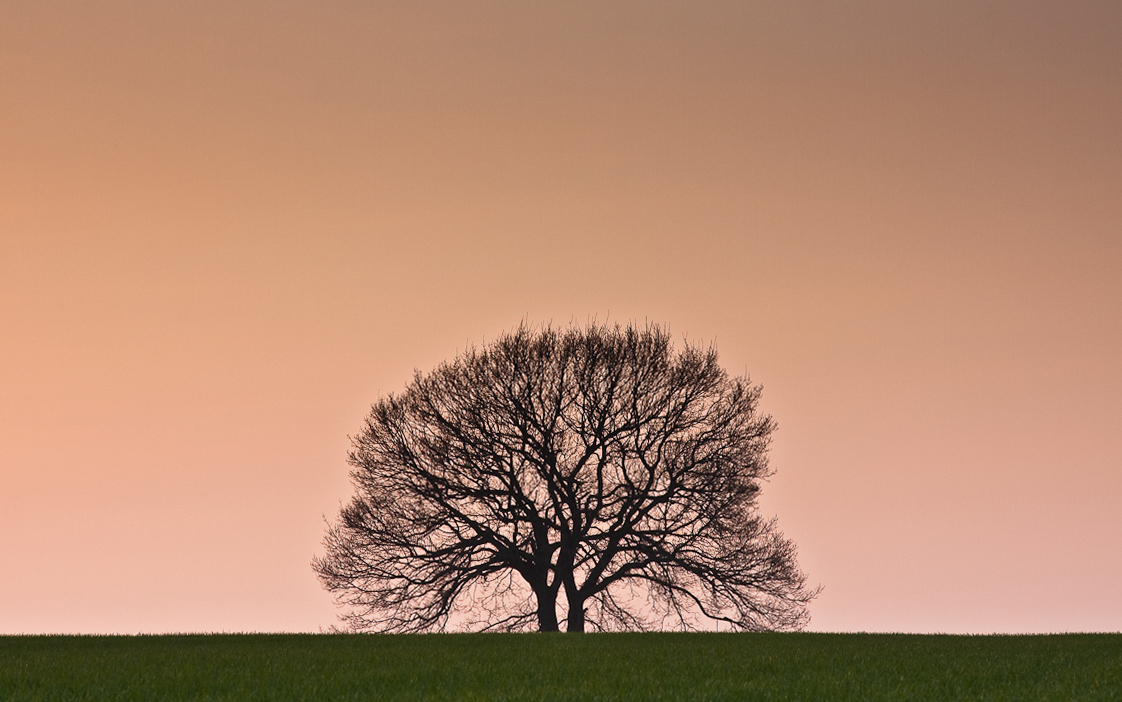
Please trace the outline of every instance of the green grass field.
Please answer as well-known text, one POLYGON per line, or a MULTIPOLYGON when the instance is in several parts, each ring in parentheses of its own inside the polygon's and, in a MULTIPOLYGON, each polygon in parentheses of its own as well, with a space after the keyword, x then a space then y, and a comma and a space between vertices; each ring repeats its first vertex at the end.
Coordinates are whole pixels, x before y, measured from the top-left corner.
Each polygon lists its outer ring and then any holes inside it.
POLYGON ((430 635, 424 636, 324 635, 194 635, 121 637, 0 636, 0 700, 334 700, 1122 700, 1122 635, 963 636, 832 634, 672 634, 430 635))

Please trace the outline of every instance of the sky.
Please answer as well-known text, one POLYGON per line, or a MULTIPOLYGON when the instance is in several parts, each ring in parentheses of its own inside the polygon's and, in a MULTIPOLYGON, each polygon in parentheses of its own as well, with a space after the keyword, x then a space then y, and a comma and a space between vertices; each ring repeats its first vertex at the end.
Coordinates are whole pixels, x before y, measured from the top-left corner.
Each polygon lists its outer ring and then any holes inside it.
POLYGON ((328 523, 351 493, 345 454, 372 403, 443 361, 522 323, 659 322, 683 342, 716 343, 726 369, 763 385, 763 408, 778 421, 761 507, 799 547, 799 564, 822 593, 811 606, 811 631, 999 633, 1122 631, 1122 6, 1114 1, 767 2, 277 1, 6 0, 0 4, 0 634, 318 631, 336 623, 337 609, 310 569, 328 523))

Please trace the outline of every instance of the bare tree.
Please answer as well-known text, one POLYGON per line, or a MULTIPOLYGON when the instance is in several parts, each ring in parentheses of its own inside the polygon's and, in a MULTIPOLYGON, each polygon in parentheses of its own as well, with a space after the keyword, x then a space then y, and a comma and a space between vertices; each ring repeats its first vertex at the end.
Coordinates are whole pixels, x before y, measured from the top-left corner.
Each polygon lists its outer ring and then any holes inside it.
POLYGON ((766 453, 774 422, 756 411, 760 388, 721 369, 714 347, 675 348, 668 333, 657 326, 592 326, 586 329, 519 328, 424 375, 418 372, 406 391, 375 403, 349 454, 356 494, 325 538, 326 555, 312 562, 325 587, 350 611, 342 617, 352 629, 397 632, 459 629, 556 631, 564 619, 567 631, 694 628, 720 620, 747 631, 801 628, 807 621, 806 605, 815 596, 795 562, 795 545, 756 512, 761 480, 770 475, 766 453))

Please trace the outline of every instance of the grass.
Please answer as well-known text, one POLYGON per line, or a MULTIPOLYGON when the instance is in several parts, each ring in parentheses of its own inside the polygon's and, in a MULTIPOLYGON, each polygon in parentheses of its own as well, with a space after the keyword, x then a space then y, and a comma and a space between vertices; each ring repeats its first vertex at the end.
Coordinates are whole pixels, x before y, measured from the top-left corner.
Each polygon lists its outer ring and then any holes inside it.
POLYGON ((830 634, 667 634, 431 635, 421 636, 305 635, 45 636, 0 636, 0 700, 109 700, 154 702, 161 700, 792 700, 1122 700, 1122 634, 1026 636, 982 636, 830 634))

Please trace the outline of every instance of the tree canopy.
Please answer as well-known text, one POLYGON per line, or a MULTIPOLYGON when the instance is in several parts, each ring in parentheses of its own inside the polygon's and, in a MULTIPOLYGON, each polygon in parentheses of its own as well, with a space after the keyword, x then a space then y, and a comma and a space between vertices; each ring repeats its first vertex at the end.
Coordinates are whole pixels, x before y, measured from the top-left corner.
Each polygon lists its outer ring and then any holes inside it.
POLYGON ((668 332, 656 325, 534 329, 524 325, 480 348, 471 348, 427 374, 418 373, 402 393, 383 397, 373 406, 349 454, 355 493, 325 537, 325 554, 312 562, 322 582, 348 610, 342 617, 351 629, 376 631, 503 630, 601 630, 693 629, 721 622, 748 631, 798 629, 808 621, 807 604, 816 594, 796 565, 796 546, 757 512, 761 481, 771 474, 766 454, 775 423, 757 410, 761 388, 722 370, 715 348, 686 344, 676 349, 668 332))

